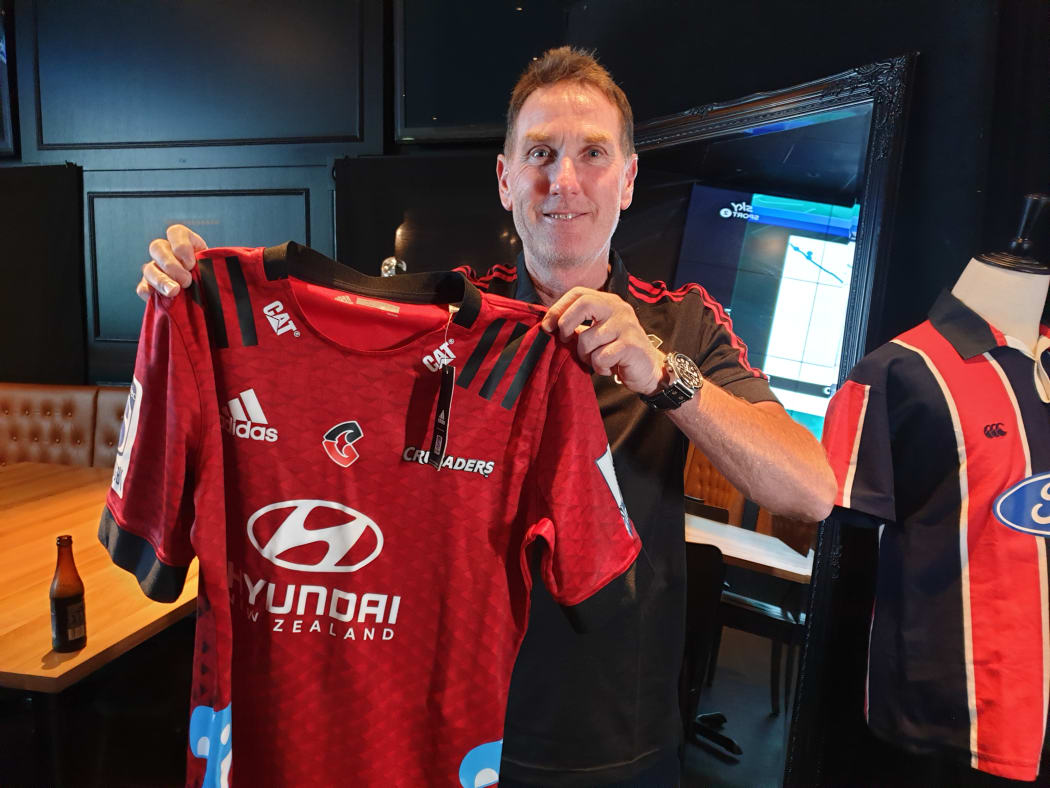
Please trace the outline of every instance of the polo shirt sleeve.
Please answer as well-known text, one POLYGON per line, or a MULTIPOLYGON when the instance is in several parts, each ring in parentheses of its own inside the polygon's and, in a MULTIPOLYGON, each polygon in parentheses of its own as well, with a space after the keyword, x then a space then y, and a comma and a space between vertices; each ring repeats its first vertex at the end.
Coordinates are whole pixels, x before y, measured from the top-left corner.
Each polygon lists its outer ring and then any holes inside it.
POLYGON ((163 299, 155 293, 147 306, 140 335, 132 386, 124 414, 112 482, 101 518, 99 537, 115 564, 135 575, 144 593, 155 601, 173 602, 181 592, 194 551, 189 539, 194 517, 194 494, 201 414, 200 397, 192 358, 199 358, 200 349, 190 348, 172 312, 185 312, 190 297, 181 294, 174 299, 163 299))
POLYGON ((778 401, 769 386, 767 377, 757 368, 752 366, 748 358, 747 347, 743 340, 733 332, 732 322, 722 306, 697 285, 697 293, 690 293, 696 297, 696 303, 689 306, 700 310, 700 326, 698 350, 694 359, 704 377, 734 395, 750 402, 778 401))
POLYGON ((882 354, 877 351, 863 359, 853 370, 848 379, 832 397, 825 417, 822 442, 838 484, 835 505, 882 521, 896 519, 896 509, 890 417, 887 399, 887 378, 890 368, 882 354))
POLYGON ((527 478, 523 499, 528 526, 521 555, 522 573, 528 579, 531 575, 524 549, 535 543, 530 551, 539 564, 539 575, 578 632, 594 629, 634 601, 638 590, 635 563, 642 545, 624 503, 590 376, 577 361, 567 355, 550 389, 542 432, 527 478))

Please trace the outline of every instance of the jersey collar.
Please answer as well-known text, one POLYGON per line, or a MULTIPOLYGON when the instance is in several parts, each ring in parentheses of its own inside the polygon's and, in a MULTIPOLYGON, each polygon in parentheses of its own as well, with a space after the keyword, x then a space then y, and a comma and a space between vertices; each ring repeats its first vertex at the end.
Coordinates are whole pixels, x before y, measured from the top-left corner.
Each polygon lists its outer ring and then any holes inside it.
POLYGON ((1000 331, 986 321, 957 298, 945 289, 941 293, 929 313, 929 319, 934 328, 950 343, 963 359, 970 359, 997 347, 1009 345, 1007 337, 1000 331))
POLYGON ((282 279, 290 276, 321 286, 339 289, 355 293, 411 303, 438 304, 459 304, 453 323, 469 328, 481 312, 481 295, 477 288, 464 276, 457 272, 442 272, 403 274, 391 277, 372 277, 337 262, 308 247, 290 241, 279 246, 266 248, 263 253, 265 275, 269 280, 282 279))
MULTIPOLYGON (((628 296, 628 273, 618 253, 610 248, 609 263, 611 268, 610 273, 602 289, 604 291, 613 293, 626 300, 628 296)), ((514 299, 528 303, 539 304, 540 300, 526 267, 523 253, 519 252, 517 259, 516 288, 514 299)))
POLYGON ((1010 346, 1034 361, 1034 384, 1041 400, 1050 403, 1050 327, 1040 325, 1040 334, 1033 359, 1031 350, 1018 340, 1005 334, 986 321, 945 289, 930 310, 929 319, 934 328, 950 343, 963 359, 970 359, 997 347, 1010 346))

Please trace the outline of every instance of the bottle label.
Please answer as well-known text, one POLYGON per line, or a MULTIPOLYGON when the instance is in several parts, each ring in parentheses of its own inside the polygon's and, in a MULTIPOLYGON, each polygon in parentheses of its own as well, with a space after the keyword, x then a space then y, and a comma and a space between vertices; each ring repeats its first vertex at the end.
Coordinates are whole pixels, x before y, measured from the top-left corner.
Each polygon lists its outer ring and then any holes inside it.
POLYGON ((84 601, 82 595, 67 599, 58 599, 52 600, 52 637, 54 641, 73 641, 84 637, 86 633, 86 621, 84 601))

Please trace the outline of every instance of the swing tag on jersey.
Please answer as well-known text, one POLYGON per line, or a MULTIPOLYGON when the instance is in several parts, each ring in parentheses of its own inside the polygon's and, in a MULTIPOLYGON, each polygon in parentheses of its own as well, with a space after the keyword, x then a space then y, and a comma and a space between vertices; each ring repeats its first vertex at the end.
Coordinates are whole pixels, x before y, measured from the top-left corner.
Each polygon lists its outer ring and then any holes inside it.
POLYGON ((435 416, 432 441, 429 453, 429 464, 437 470, 441 468, 447 446, 452 397, 454 388, 455 370, 450 364, 441 368, 441 384, 435 416))

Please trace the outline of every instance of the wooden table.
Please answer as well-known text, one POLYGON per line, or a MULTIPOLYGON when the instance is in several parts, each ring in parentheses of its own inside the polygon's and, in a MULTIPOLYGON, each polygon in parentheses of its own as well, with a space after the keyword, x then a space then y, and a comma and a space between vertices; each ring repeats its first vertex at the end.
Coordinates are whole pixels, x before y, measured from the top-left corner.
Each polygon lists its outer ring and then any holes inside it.
POLYGON ((191 565, 183 592, 175 603, 163 604, 148 600, 132 574, 115 566, 97 538, 98 523, 112 475, 112 470, 52 464, 23 463, 0 467, 0 686, 56 694, 195 610, 198 564, 191 565), (56 563, 56 536, 71 533, 76 564, 85 586, 87 642, 83 650, 59 654, 51 649, 49 590, 56 563))
POLYGON ((738 566, 804 584, 810 583, 814 552, 811 548, 807 556, 803 556, 777 538, 739 527, 726 524, 689 514, 685 514, 685 537, 688 542, 716 545, 720 550, 725 563, 738 566))

